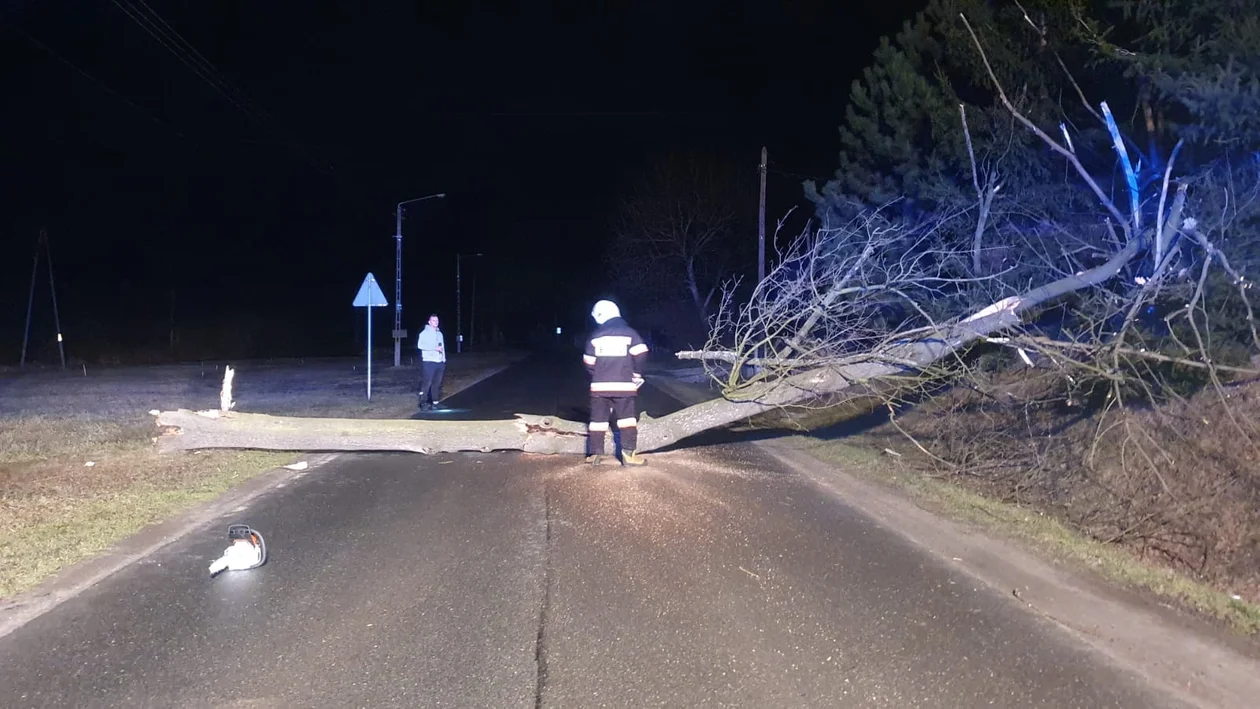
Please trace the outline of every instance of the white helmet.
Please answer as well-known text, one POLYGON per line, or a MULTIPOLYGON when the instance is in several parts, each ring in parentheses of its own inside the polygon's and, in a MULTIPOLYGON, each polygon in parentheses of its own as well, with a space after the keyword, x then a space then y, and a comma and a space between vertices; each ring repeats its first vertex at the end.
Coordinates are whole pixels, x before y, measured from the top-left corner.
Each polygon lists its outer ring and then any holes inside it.
POLYGON ((594 306, 591 315, 596 322, 601 325, 613 318, 620 317, 620 312, 618 306, 610 300, 600 300, 594 306))

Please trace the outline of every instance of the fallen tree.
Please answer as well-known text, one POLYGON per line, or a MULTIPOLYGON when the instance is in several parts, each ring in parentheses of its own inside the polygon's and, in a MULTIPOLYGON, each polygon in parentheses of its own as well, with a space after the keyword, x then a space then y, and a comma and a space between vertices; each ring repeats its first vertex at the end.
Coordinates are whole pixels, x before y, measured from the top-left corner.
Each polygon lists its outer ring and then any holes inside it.
MULTIPOLYGON (((927 223, 912 225, 886 218, 881 209, 865 213, 841 226, 826 225, 800 235, 743 306, 733 303, 734 288, 727 288, 714 323, 712 341, 701 351, 676 353, 679 358, 705 361, 723 396, 659 418, 644 417, 640 424, 640 451, 660 450, 708 430, 724 427, 774 409, 818 401, 846 392, 868 393, 867 382, 903 379, 916 386, 935 369, 978 342, 1015 345, 1014 331, 1002 339, 994 335, 1019 329, 1024 315, 1071 296, 1078 311, 1092 301, 1095 313, 1127 311, 1128 319, 1161 288, 1172 261, 1168 245, 1198 242, 1209 254, 1216 251, 1185 211, 1185 184, 1165 211, 1173 162, 1166 167, 1154 229, 1120 210, 1080 162, 1070 144, 1057 142, 1020 113, 990 72, 1001 104, 1021 123, 1068 163, 1101 206, 1103 215, 1043 234, 1020 234, 1007 246, 1015 255, 1009 268, 981 276, 969 268, 975 260, 973 237, 958 242, 944 226, 968 217, 969 209, 938 215, 927 223), (1132 278, 1140 258, 1152 252, 1161 256, 1141 282, 1132 278)), ((584 449, 585 423, 522 413, 512 419, 492 421, 351 420, 270 416, 226 410, 207 412, 179 411, 158 413, 159 448, 164 451, 209 448, 439 452, 513 450, 544 454, 581 454, 584 449)))
MULTIPOLYGON (((1096 285, 1114 277, 1137 253, 1136 241, 1093 270, 1066 277, 987 306, 953 324, 900 333, 901 337, 888 337, 882 346, 821 366, 818 359, 810 359, 805 369, 780 378, 752 381, 723 396, 659 418, 644 416, 639 425, 641 451, 659 450, 700 433, 744 420, 763 412, 845 390, 884 377, 915 374, 973 342, 1019 323, 1020 314, 1065 294, 1096 285)), ((162 451, 214 448, 247 448, 277 450, 325 450, 438 452, 512 450, 544 454, 581 454, 584 449, 585 424, 552 417, 518 414, 515 419, 483 421, 411 421, 285 417, 220 410, 200 412, 183 409, 157 413, 157 425, 164 430, 157 443, 162 451)), ((837 278, 821 301, 834 303, 837 293, 852 287, 851 279, 837 278)), ((680 352, 680 359, 730 359, 733 355, 716 352, 680 352)), ((820 259, 826 244, 815 239, 807 258, 820 259)), ((889 233, 872 229, 867 233, 870 240, 891 238, 889 233)), ((842 261, 829 267, 856 273, 842 261)), ((798 280, 785 270, 778 281, 798 280)), ((797 331, 794 338, 800 342, 807 332, 797 331)), ((819 324, 816 317, 807 327, 819 324)))

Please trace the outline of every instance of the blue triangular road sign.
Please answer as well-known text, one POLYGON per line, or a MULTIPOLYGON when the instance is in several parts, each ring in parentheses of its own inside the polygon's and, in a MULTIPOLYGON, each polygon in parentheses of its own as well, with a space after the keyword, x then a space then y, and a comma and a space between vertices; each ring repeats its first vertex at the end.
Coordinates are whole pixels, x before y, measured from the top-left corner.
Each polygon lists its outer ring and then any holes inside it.
POLYGON ((365 278, 353 302, 353 307, 378 307, 387 306, 388 302, 376 281, 373 274, 369 272, 365 278))

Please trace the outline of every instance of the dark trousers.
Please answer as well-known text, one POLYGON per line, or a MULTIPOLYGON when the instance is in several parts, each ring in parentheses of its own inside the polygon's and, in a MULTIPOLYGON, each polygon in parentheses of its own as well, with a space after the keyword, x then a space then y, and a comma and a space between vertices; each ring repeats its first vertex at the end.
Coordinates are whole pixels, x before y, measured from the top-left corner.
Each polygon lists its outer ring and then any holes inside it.
POLYGON ((604 453, 605 434, 609 429, 609 420, 614 418, 621 437, 621 446, 624 451, 635 451, 637 443, 636 397, 632 396, 614 397, 590 396, 590 412, 588 432, 588 455, 599 455, 604 453))
POLYGON ((421 365, 422 381, 419 396, 421 405, 430 405, 440 401, 442 385, 445 367, 445 363, 422 361, 421 365))

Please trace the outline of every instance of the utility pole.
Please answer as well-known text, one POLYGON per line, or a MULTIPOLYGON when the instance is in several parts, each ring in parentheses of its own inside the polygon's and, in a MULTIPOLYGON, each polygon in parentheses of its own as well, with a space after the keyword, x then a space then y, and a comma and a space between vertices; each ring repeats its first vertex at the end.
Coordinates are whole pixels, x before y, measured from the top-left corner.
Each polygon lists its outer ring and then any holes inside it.
POLYGON ((759 221, 758 264, 758 286, 765 279, 765 214, 767 159, 767 150, 764 146, 761 150, 761 156, 759 168, 760 178, 759 221))
POLYGON ((60 324, 50 247, 45 229, 41 228, 35 251, 30 289, 28 299, 28 307, 20 363, 20 367, 24 369, 29 339, 29 334, 32 317, 34 297, 41 246, 46 252, 50 285, 50 290, 61 365, 62 369, 66 367, 63 336, 60 324))
POLYGON ((396 249, 395 296, 395 314, 393 328, 394 350, 394 367, 399 367, 401 363, 401 341, 407 337, 407 332, 402 326, 402 231, 403 205, 433 198, 443 199, 446 193, 438 193, 401 202, 396 205, 396 229, 395 233, 396 249))
POLYGON ((460 285, 460 253, 456 251, 455 256, 455 354, 460 354, 464 349, 464 320, 461 320, 462 315, 460 311, 461 300, 460 285))
MULTIPOLYGON (((457 252, 456 292, 457 342, 457 353, 462 353, 462 313, 461 309, 462 303, 461 260, 464 255, 457 252)), ((484 254, 477 253, 468 255, 471 257, 480 257, 484 254)))
POLYGON ((401 342, 406 336, 406 332, 402 325, 402 301, 401 297, 402 285, 402 203, 396 207, 396 229, 395 233, 396 251, 395 278, 395 309, 392 336, 394 340, 394 368, 401 367, 401 342))

